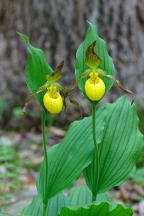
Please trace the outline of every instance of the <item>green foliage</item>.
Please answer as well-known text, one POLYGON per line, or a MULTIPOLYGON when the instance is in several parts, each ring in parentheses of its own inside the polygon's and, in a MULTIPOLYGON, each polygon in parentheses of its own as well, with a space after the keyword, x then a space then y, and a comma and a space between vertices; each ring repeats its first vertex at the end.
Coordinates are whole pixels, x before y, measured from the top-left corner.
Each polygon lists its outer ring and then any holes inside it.
POLYGON ((47 116, 47 126, 49 127, 53 126, 56 116, 54 114, 48 113, 47 116))
MULTIPOLYGON (((64 139, 58 144, 46 151, 45 117, 48 114, 43 112, 42 119, 42 129, 44 149, 44 157, 37 180, 37 185, 38 195, 33 200, 31 204, 23 210, 22 214, 26 216, 78 216, 91 216, 95 215, 108 216, 132 216, 132 210, 111 202, 108 196, 102 193, 123 182, 128 179, 132 172, 135 168, 135 164, 144 146, 144 139, 138 128, 138 120, 135 105, 130 103, 126 97, 122 97, 114 103, 104 105, 95 112, 95 105, 93 102, 93 111, 92 116, 72 123, 64 139), (59 192, 70 187, 78 178, 83 172, 88 186, 89 187, 79 187, 71 191, 67 197, 59 192)), ((115 72, 113 62, 107 51, 105 41, 98 36, 95 26, 89 22, 89 28, 84 39, 79 48, 76 55, 75 74, 77 79, 73 88, 78 84, 81 91, 85 94, 84 89, 85 82, 90 70, 86 69, 98 67, 99 76, 103 79, 106 87, 106 93, 111 88, 113 81, 126 93, 133 93, 129 90, 123 88, 120 82, 114 78, 115 72)), ((63 61, 56 67, 55 71, 51 77, 52 70, 46 62, 43 52, 39 49, 35 48, 30 45, 29 40, 25 35, 19 33, 20 37, 25 41, 30 54, 26 66, 26 81, 29 89, 32 94, 31 96, 35 95, 43 108, 43 95, 42 91, 47 89, 46 80, 54 82, 61 77, 61 72, 64 63, 63 61)), ((62 92, 65 99, 73 90, 67 90, 57 82, 56 87, 62 92)))
MULTIPOLYGON (((77 121, 72 124, 71 125, 68 131, 67 136, 63 139, 61 143, 51 148, 48 152, 48 175, 47 182, 48 180, 47 187, 48 185, 47 191, 49 191, 48 195, 47 193, 48 198, 50 198, 60 191, 70 186, 74 183, 74 182, 80 175, 84 168, 85 168, 91 163, 92 159, 92 151, 93 147, 89 145, 88 147, 87 142, 84 142, 87 137, 87 133, 86 132, 87 128, 86 119, 85 119, 81 121, 77 121)), ((41 167, 38 179, 37 180, 37 187, 39 192, 41 193, 42 197, 44 197, 44 190, 43 192, 44 187, 43 183, 45 176, 44 168, 45 162, 45 160, 43 164, 41 167)), ((92 142, 92 136, 88 136, 88 142, 92 142)))
MULTIPOLYGON (((92 135, 91 117, 75 122, 71 125, 67 134, 61 143, 51 148, 48 153, 49 162, 48 171, 48 186, 47 191, 49 191, 48 198, 53 196, 60 191, 68 187, 77 179, 84 168, 88 166, 85 171, 86 182, 94 194, 96 189, 99 194, 123 182, 128 179, 135 166, 137 160, 143 146, 143 137, 138 128, 138 121, 136 113, 135 105, 133 105, 124 97, 122 97, 113 104, 107 104, 99 108, 96 115, 97 124, 96 129, 97 139, 97 143, 99 146, 100 159, 99 164, 99 173, 95 171, 95 165, 92 163, 89 167, 88 164, 93 161, 93 157, 92 150, 94 150, 92 135)), ((37 183, 37 187, 43 198, 44 196, 44 191, 43 182, 45 177, 44 166, 45 162, 41 168, 37 183)))
MULTIPOLYGON (((56 196, 49 200, 49 204, 47 210, 47 216, 62 216, 73 215, 71 216, 78 215, 78 216, 83 215, 81 216, 99 215, 98 213, 100 213, 100 215, 106 216, 117 216, 115 215, 124 216, 131 216, 132 214, 132 210, 116 204, 114 203, 110 203, 111 199, 108 195, 104 194, 102 194, 98 195, 98 197, 97 202, 91 204, 91 192, 87 189, 89 188, 82 186, 84 187, 80 187, 72 189, 68 196, 64 196, 63 194, 60 194, 56 196), (68 206, 70 207, 65 207, 68 206)), ((37 197, 34 197, 32 203, 23 210, 22 213, 23 216, 41 216, 43 215, 42 202, 41 198, 39 196, 35 196, 37 197)))
POLYGON ((0 216, 24 216, 20 214, 13 214, 15 215, 11 214, 0 214, 0 216))
MULTIPOLYGON (((87 187, 85 186, 81 186, 71 190, 68 195, 69 196, 62 195, 64 194, 59 194, 56 196, 50 199, 49 202, 47 212, 47 216, 55 216, 66 206, 76 207, 80 207, 83 205, 92 203, 91 202, 91 193, 87 187)), ((41 216, 43 211, 41 197, 37 195, 37 196, 34 197, 32 203, 23 210, 22 213, 25 216, 41 216)), ((98 202, 107 201, 111 201, 111 199, 110 195, 104 194, 100 194, 98 197, 97 203, 98 202)))
MULTIPOLYGON (((22 215, 27 216, 42 216, 43 214, 43 203, 41 197, 37 195, 37 196, 34 197, 31 204, 25 208, 22 212, 22 215)), ((47 215, 51 216, 55 216, 61 209, 62 208, 65 206, 65 199, 64 195, 61 194, 49 200, 49 205, 47 211, 47 215)))
POLYGON ((136 106, 137 106, 137 110, 140 120, 140 125, 139 123, 140 129, 144 135, 144 105, 142 105, 138 104, 138 100, 136 106))
MULTIPOLYGON (((96 28, 94 24, 89 23, 89 27, 88 29, 84 40, 79 47, 76 54, 75 73, 77 79, 80 78, 81 74, 87 70, 89 68, 86 63, 86 52, 88 47, 95 41, 96 41, 96 44, 94 50, 98 57, 100 57, 101 61, 99 68, 106 72, 107 75, 111 75, 113 76, 115 75, 115 71, 114 66, 112 59, 109 55, 107 51, 106 45, 105 41, 98 36, 96 28)), ((106 91, 110 91, 109 90, 114 82, 109 80, 108 79, 104 77, 102 78, 106 86, 106 91)), ((79 81, 79 86, 80 90, 84 92, 84 87, 86 80, 86 78, 84 78, 79 81)))
POLYGON ((15 107, 13 110, 13 114, 16 118, 20 118, 23 114, 22 109, 19 107, 15 107))
MULTIPOLYGON (((86 181, 90 188, 95 195, 96 192, 100 193, 105 191, 115 186, 120 184, 128 179, 135 166, 135 164, 139 156, 144 145, 143 138, 142 134, 139 132, 138 125, 139 123, 136 112, 136 108, 134 104, 133 105, 124 97, 119 98, 114 104, 107 104, 100 108, 97 112, 96 120, 98 125, 99 118, 105 114, 105 126, 102 141, 99 143, 97 142, 99 150, 100 159, 99 160, 99 172, 95 170, 96 164, 93 162, 87 169, 86 167, 85 173, 86 181)), ((98 134, 96 130, 97 137, 98 139, 98 134)))
POLYGON ((2 100, 0 100, 0 120, 1 120, 4 110, 7 108, 8 104, 6 101, 2 100))
POLYGON ((132 216, 132 210, 127 208, 125 208, 121 205, 118 205, 113 209, 112 210, 110 204, 106 202, 102 202, 101 204, 93 204, 89 206, 85 206, 80 208, 71 209, 73 208, 63 208, 60 214, 57 215, 60 216, 95 216, 113 216, 132 216))
POLYGON ((14 146, 4 146, 1 142, 0 144, 0 170, 2 170, 4 171, 0 173, 0 177, 1 181, 0 188, 1 192, 0 196, 0 200, 5 200, 9 198, 13 197, 13 193, 12 192, 18 189, 19 185, 19 176, 17 168, 17 157, 16 148, 15 150, 14 146))
MULTIPOLYGON (((20 37, 24 40, 27 46, 28 52, 29 50, 29 56, 26 65, 26 72, 25 70, 26 76, 26 81, 28 88, 31 93, 33 93, 39 89, 42 85, 44 85, 47 80, 46 79, 46 75, 48 75, 53 72, 51 68, 46 61, 46 59, 43 51, 39 49, 34 47, 29 43, 29 38, 24 35, 20 33, 18 33, 20 37)), ((39 102, 42 106, 43 108, 43 93, 41 92, 37 94, 36 93, 36 97, 39 102)))
POLYGON ((132 179, 139 184, 144 185, 144 168, 142 168, 144 167, 137 169, 135 173, 132 175, 132 179))

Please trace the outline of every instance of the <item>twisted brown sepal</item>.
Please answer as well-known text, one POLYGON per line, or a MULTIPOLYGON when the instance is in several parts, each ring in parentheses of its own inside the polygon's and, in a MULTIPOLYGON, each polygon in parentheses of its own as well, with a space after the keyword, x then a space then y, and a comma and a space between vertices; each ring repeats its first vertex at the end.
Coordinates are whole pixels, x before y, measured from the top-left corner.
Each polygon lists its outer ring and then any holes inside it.
MULTIPOLYGON (((56 68, 54 72, 50 75, 46 76, 46 80, 45 84, 41 86, 41 87, 31 94, 30 94, 26 100, 23 110, 24 113, 26 113, 26 110, 28 105, 34 96, 39 93, 44 91, 49 87, 50 87, 51 84, 55 85, 55 82, 59 80, 62 76, 62 74, 61 73, 64 65, 64 61, 61 61, 56 68)), ((57 88, 61 90, 60 87, 60 86, 62 87, 59 83, 59 88, 57 88)))
POLYGON ((135 94, 130 90, 123 87, 120 81, 116 79, 112 76, 111 75, 107 75, 104 71, 98 68, 97 69, 93 70, 95 69, 89 69, 85 71, 85 72, 81 74, 80 78, 74 81, 74 84, 72 89, 76 88, 78 84, 79 81, 83 78, 89 77, 87 76, 92 72, 96 72, 101 76, 103 76, 110 80, 114 81, 116 84, 124 93, 129 94, 130 94, 132 98, 131 103, 132 104, 134 103, 135 99, 135 94))
POLYGON ((87 70, 81 74, 79 78, 76 80, 74 80, 73 87, 71 88, 72 92, 78 85, 78 83, 82 78, 86 78, 89 74, 91 70, 92 71, 93 70, 89 69, 87 70))
POLYGON ((67 89, 62 86, 62 85, 55 81, 58 81, 62 76, 61 72, 63 68, 64 64, 64 61, 61 61, 56 68, 56 69, 51 75, 47 76, 46 77, 46 83, 43 85, 37 90, 30 95, 28 97, 26 100, 23 110, 24 113, 26 113, 26 109, 28 105, 34 96, 39 93, 44 91, 50 87, 52 85, 56 86, 58 90, 60 90, 62 92, 63 96, 63 103, 66 110, 67 105, 66 102, 66 98, 68 98, 70 102, 71 103, 79 107, 81 115, 82 117, 82 111, 81 111, 82 109, 80 105, 76 100, 71 97, 70 96, 70 95, 74 89, 75 88, 67 89))
POLYGON ((111 75, 107 75, 106 72, 99 68, 98 68, 102 60, 99 56, 97 56, 96 52, 95 54, 94 48, 96 45, 96 41, 95 41, 87 48, 86 53, 85 63, 91 68, 89 69, 88 69, 82 73, 80 77, 76 80, 75 81, 73 86, 73 90, 76 86, 77 88, 78 83, 82 78, 86 78, 90 73, 94 71, 98 73, 101 76, 103 76, 110 80, 114 81, 117 85, 124 93, 129 94, 132 96, 132 102, 131 102, 133 105, 135 98, 135 94, 130 90, 123 87, 119 80, 118 80, 112 76, 111 75))
MULTIPOLYGON (((63 96, 63 103, 65 110, 67 109, 67 105, 66 100, 68 98, 70 102, 71 103, 76 106, 78 106, 78 107, 80 111, 80 115, 82 119, 83 108, 82 110, 82 108, 78 101, 71 97, 70 95, 73 91, 74 89, 74 85, 73 88, 69 89, 65 89, 64 87, 60 86, 59 86, 61 89, 63 96)), ((57 86, 60 84, 56 83, 57 86)))
POLYGON ((32 99, 35 95, 44 91, 50 86, 50 83, 47 82, 43 85, 37 90, 28 96, 25 102, 23 110, 23 113, 26 113, 26 110, 28 105, 31 101, 32 99))
POLYGON ((94 48, 96 44, 96 41, 94 41, 87 49, 86 51, 86 55, 85 62, 87 65, 88 66, 93 69, 96 69, 100 64, 102 60, 99 56, 95 53, 94 48))
POLYGON ((98 68, 98 69, 95 70, 98 74, 103 76, 110 80, 114 81, 118 87, 119 88, 124 92, 124 93, 129 94, 132 96, 132 100, 131 103, 133 104, 135 100, 135 94, 130 90, 123 87, 120 81, 110 75, 108 75, 102 70, 98 68))
POLYGON ((47 75, 46 78, 46 80, 52 83, 62 78, 62 74, 61 73, 64 65, 64 61, 61 61, 58 65, 55 70, 51 75, 47 75))
POLYGON ((80 116, 82 119, 83 115, 83 110, 81 106, 78 101, 69 96, 69 99, 70 103, 74 104, 74 105, 78 106, 80 112, 80 116))

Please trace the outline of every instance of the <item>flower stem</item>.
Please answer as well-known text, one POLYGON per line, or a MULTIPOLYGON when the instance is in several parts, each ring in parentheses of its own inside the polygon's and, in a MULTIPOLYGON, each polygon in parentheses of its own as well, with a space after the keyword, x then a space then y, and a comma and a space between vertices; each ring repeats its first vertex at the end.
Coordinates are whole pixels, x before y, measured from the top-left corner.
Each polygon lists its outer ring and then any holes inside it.
POLYGON ((44 184, 44 193, 43 208, 43 216, 46 216, 48 201, 46 196, 47 188, 48 171, 48 158, 47 154, 46 141, 46 137, 45 126, 46 118, 46 114, 43 110, 42 112, 42 134, 43 138, 44 152, 45 169, 44 184))
POLYGON ((43 204, 43 216, 46 216, 47 209, 47 205, 43 204))
POLYGON ((95 201, 97 196, 97 189, 99 178, 99 151, 98 146, 96 142, 96 105, 97 104, 93 103, 92 108, 92 124, 93 132, 93 136, 94 148, 95 146, 94 150, 95 154, 94 155, 94 173, 96 170, 97 174, 96 183, 96 189, 94 193, 93 191, 92 200, 93 201, 95 201))

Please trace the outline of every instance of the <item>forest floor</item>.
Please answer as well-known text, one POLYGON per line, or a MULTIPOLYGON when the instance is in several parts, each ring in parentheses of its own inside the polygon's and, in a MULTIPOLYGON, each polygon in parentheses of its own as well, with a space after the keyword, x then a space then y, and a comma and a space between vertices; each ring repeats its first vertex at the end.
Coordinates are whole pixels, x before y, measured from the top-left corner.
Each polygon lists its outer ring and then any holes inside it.
MULTIPOLYGON (((19 213, 27 204, 31 202, 33 196, 36 194, 35 181, 38 171, 41 162, 43 158, 43 152, 42 139, 41 134, 37 134, 33 132, 31 132, 24 134, 20 133, 8 132, 0 131, 0 147, 4 146, 3 150, 0 154, 0 158, 2 158, 2 163, 0 160, 0 213, 5 213, 10 215, 19 213)), ((143 177, 143 181, 139 183, 136 179, 131 179, 127 182, 109 191, 113 198, 113 201, 120 203, 133 208, 134 212, 134 216, 144 216, 144 175, 143 177)), ((47 140, 48 140, 48 147, 49 147, 59 142, 65 135, 65 131, 54 127, 49 128, 47 140)), ((75 186, 79 185, 84 184, 84 180, 82 176, 76 183, 75 186)))

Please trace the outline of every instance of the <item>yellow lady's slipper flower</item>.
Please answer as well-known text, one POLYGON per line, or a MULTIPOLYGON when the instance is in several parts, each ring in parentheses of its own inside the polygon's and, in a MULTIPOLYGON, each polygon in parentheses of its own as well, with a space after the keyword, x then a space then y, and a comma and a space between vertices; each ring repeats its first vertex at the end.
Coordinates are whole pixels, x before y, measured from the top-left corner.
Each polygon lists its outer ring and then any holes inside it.
POLYGON ((97 72, 92 72, 89 74, 90 78, 86 81, 85 86, 85 92, 89 99, 93 101, 98 101, 104 96, 105 92, 105 85, 102 79, 99 77, 97 72))
POLYGON ((48 89, 48 90, 45 94, 43 98, 43 102, 46 109, 51 113, 56 114, 62 111, 63 103, 62 97, 61 96, 59 92, 58 92, 56 87, 54 86, 50 86, 48 89))

